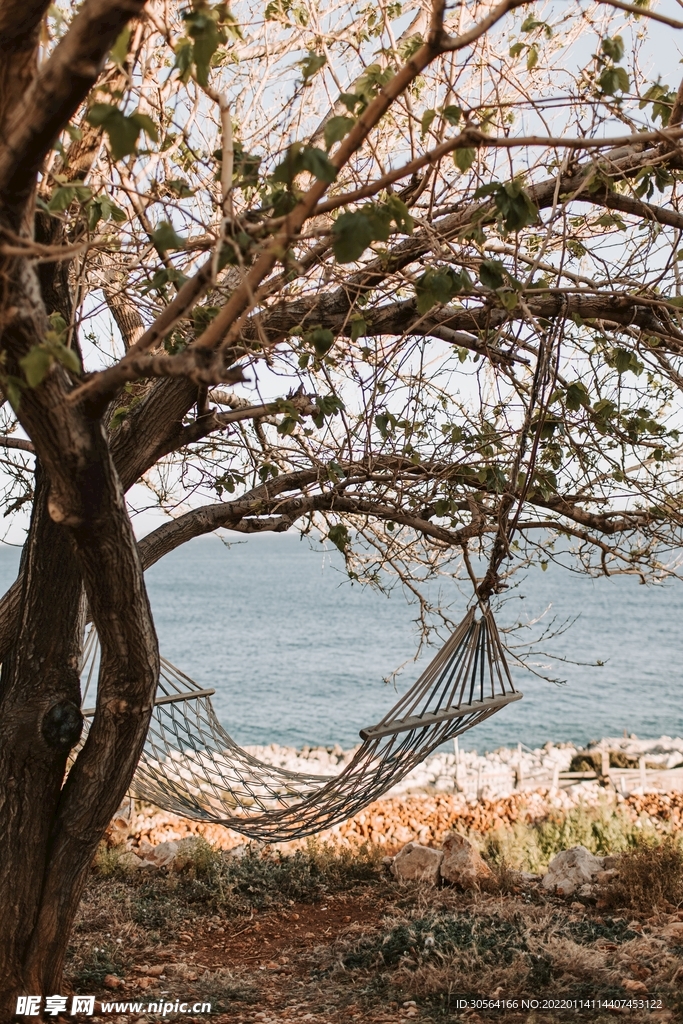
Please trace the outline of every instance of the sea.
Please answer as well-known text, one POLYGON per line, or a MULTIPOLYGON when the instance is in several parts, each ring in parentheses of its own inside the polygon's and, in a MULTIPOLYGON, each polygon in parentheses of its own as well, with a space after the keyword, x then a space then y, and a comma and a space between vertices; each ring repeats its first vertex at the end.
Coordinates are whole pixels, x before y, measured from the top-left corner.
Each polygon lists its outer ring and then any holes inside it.
MULTIPOLYGON (((379 720, 415 679, 438 649, 439 637, 414 660, 420 641, 417 607, 398 585, 388 595, 348 579, 341 554, 313 538, 290 533, 225 541, 215 536, 197 539, 174 551, 145 573, 162 654, 202 686, 215 689, 214 706, 223 726, 242 745, 278 744, 293 747, 341 745, 345 750, 359 743, 358 730, 379 720)), ((511 662, 513 678, 525 697, 460 738, 460 747, 484 752, 520 742, 531 748, 559 740, 582 744, 606 736, 635 735, 641 738, 683 735, 683 582, 647 587, 631 576, 591 579, 549 563, 546 572, 536 567, 522 575, 496 615, 501 629, 535 623, 508 636, 516 652, 527 654, 527 665, 511 662)), ((456 622, 467 609, 467 589, 443 578, 438 591, 456 622)), ((19 549, 0 547, 0 585, 4 589, 16 577, 19 549)))

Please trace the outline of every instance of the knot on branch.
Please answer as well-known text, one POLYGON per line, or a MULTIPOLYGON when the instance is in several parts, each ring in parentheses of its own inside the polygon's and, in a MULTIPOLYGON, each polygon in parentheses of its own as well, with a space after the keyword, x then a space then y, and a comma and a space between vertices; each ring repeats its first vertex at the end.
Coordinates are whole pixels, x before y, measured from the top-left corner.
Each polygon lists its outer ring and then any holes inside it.
POLYGON ((477 597, 483 602, 487 602, 491 596, 496 595, 507 589, 509 585, 501 580, 496 569, 490 567, 476 590, 477 597))
POLYGON ((51 519, 58 524, 70 527, 77 527, 81 525, 82 521, 82 517, 64 507, 64 506, 52 492, 48 500, 48 511, 51 519))
POLYGON ((80 739, 83 725, 83 716, 79 708, 72 701, 64 700, 51 706, 43 717, 41 728, 41 733, 48 746, 66 751, 74 747, 80 739))

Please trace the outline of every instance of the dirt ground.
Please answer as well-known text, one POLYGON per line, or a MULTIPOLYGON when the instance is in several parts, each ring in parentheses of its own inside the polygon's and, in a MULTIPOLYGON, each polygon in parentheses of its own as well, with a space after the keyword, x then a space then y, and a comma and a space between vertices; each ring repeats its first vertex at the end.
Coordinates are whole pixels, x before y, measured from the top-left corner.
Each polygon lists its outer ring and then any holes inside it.
POLYGON ((70 950, 67 974, 72 991, 97 995, 96 1015, 83 1020, 218 1022, 234 1024, 309 1021, 313 1024, 396 1024, 410 1020, 433 1024, 449 1021, 609 1021, 621 1016, 633 1022, 683 1022, 683 946, 670 934, 683 919, 683 910, 663 896, 655 877, 668 867, 653 860, 638 898, 641 908, 611 906, 620 894, 570 900, 547 894, 536 882, 520 883, 505 869, 499 869, 488 893, 396 882, 381 859, 386 849, 369 848, 354 855, 312 850, 283 858, 260 850, 239 859, 203 846, 198 847, 194 862, 180 873, 149 870, 127 873, 112 860, 101 863, 88 888, 70 950), (150 1002, 211 1002, 211 1015, 149 1012, 150 1002), (102 1013, 100 1001, 120 1004, 102 1013), (132 1002, 144 1004, 135 1011, 120 1005, 132 1002))

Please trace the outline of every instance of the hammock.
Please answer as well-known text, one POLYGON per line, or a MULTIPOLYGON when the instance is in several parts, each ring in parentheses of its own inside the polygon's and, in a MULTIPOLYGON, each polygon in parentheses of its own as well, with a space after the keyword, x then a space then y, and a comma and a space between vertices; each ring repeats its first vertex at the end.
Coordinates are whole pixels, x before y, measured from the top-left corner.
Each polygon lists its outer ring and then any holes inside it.
MULTIPOLYGON (((517 451, 498 510, 498 523, 484 579, 475 580, 464 545, 463 552, 475 586, 476 603, 417 681, 376 725, 360 730, 361 744, 340 774, 333 777, 287 771, 259 760, 238 746, 219 724, 210 700, 213 690, 203 688, 162 657, 160 679, 146 744, 133 781, 132 795, 188 817, 223 824, 249 837, 274 842, 304 837, 345 820, 387 791, 427 757, 438 746, 477 725, 508 704, 522 697, 512 683, 500 638, 488 603, 490 596, 506 587, 498 575, 502 563, 511 557, 511 545, 534 474, 540 441, 556 381, 567 301, 547 332, 540 335, 536 366, 517 451), (533 438, 525 474, 520 473, 529 437, 533 438)), ((85 696, 94 676, 98 653, 96 633, 92 629, 84 646, 85 696)), ((86 723, 95 709, 84 709, 86 723)))
MULTIPOLYGON (((523 694, 514 689, 493 615, 487 605, 478 617, 473 606, 419 679, 376 725, 360 730, 361 744, 339 776, 322 776, 288 771, 263 762, 242 749, 219 724, 210 700, 213 690, 203 688, 162 657, 159 684, 146 744, 131 787, 134 796, 186 817, 223 824, 251 838, 272 842, 302 838, 345 820, 383 794, 426 758, 436 747, 480 723, 523 694)), ((92 628, 84 645, 84 703, 96 670, 99 654, 96 633, 92 628)), ((85 707, 83 714, 87 724, 96 711, 85 707)))

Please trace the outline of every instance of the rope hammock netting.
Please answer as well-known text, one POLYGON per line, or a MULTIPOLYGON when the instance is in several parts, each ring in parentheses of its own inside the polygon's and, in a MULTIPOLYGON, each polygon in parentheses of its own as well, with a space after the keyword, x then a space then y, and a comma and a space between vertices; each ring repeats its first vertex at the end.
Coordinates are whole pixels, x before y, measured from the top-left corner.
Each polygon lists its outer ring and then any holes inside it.
MULTIPOLYGON (((164 658, 147 741, 132 784, 132 795, 187 817, 223 824, 251 838, 273 842, 305 837, 345 820, 390 789, 440 745, 479 724, 505 706, 523 696, 513 685, 500 638, 489 604, 489 597, 504 587, 497 574, 504 560, 510 557, 510 546, 532 481, 538 449, 557 372, 559 344, 553 361, 554 343, 562 328, 563 313, 540 341, 534 377, 528 392, 528 404, 506 490, 499 502, 498 523, 485 576, 480 582, 474 578, 465 548, 463 553, 474 584, 476 602, 416 682, 376 725, 360 730, 362 743, 341 773, 333 777, 293 772, 263 762, 240 747, 219 724, 210 699, 215 690, 204 689, 164 658), (521 474, 526 442, 533 429, 534 435, 525 474, 521 474)), ((84 646, 84 702, 98 666, 97 635, 92 627, 84 646)), ((86 724, 95 710, 84 710, 86 724)))
MULTIPOLYGON (((488 608, 478 618, 473 607, 413 686, 375 726, 361 730, 362 743, 345 769, 334 777, 291 772, 263 762, 242 749, 220 725, 209 698, 214 691, 203 689, 163 657, 160 680, 146 744, 133 782, 132 795, 187 817, 224 824, 254 839, 281 841, 304 837, 347 819, 387 790, 420 763, 435 748, 481 722, 521 695, 513 686, 494 619, 488 608)), ((92 629, 84 646, 86 694, 94 676, 98 658, 96 634, 92 629)), ((95 709, 85 709, 86 723, 95 709)))

